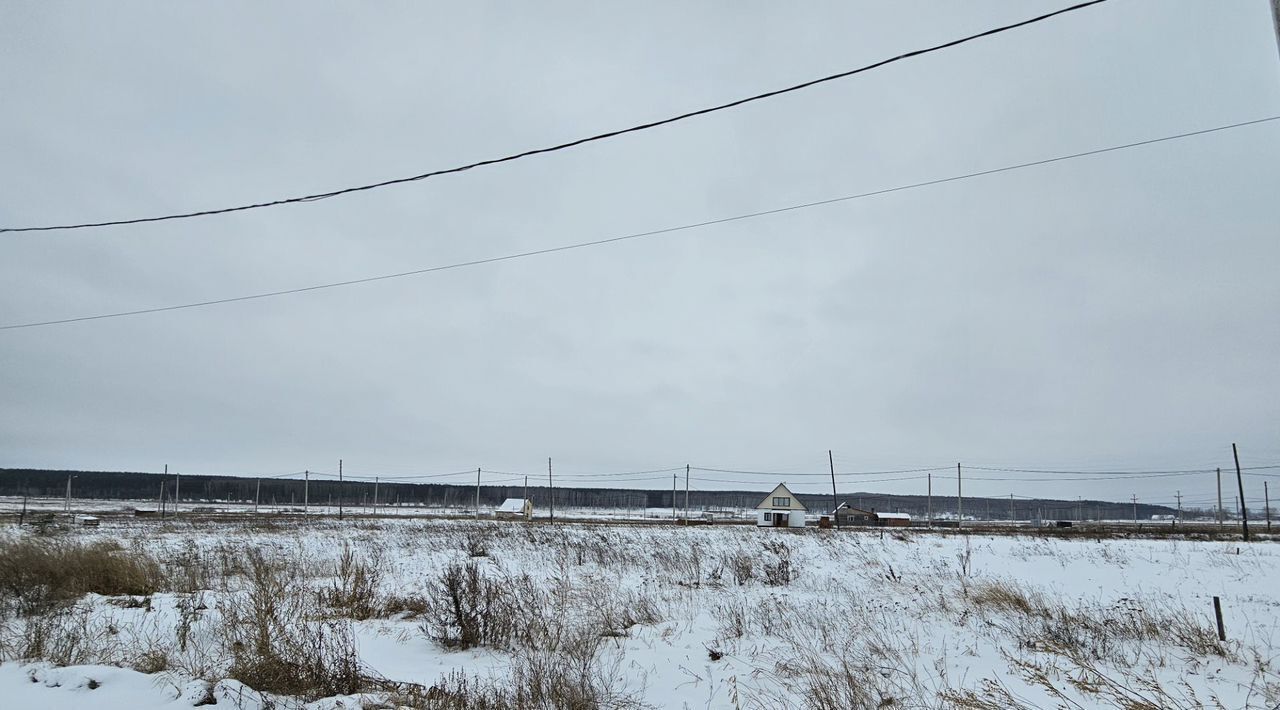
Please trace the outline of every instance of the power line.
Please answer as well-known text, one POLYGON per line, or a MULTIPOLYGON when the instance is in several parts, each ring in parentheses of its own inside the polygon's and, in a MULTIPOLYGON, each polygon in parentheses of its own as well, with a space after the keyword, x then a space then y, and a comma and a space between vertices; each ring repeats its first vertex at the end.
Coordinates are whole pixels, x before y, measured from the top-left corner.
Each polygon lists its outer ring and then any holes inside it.
POLYGON ((157 216, 98 222, 45 226, 0 228, 0 233, 66 230, 105 227, 183 219, 244 211, 296 203, 311 202, 343 195, 426 179, 567 149, 586 144, 646 130, 700 116, 718 112, 845 78, 904 60, 964 44, 972 41, 1043 21, 1061 15, 1105 2, 1107 0, 1090 0, 1075 5, 1015 23, 995 28, 927 48, 915 50, 854 69, 844 71, 783 88, 645 123, 601 133, 559 144, 406 177, 339 189, 333 191, 222 208, 157 216))
POLYGON ((942 178, 744 214, 590 241, 375 276, 289 289, 175 305, 35 322, 1 325, 0 330, 22 329, 165 312, 241 302, 362 284, 507 261, 571 250, 605 245, 741 221, 963 180, 1169 141, 1177 140, 1279 120, 1279 115, 1059 156, 942 178))

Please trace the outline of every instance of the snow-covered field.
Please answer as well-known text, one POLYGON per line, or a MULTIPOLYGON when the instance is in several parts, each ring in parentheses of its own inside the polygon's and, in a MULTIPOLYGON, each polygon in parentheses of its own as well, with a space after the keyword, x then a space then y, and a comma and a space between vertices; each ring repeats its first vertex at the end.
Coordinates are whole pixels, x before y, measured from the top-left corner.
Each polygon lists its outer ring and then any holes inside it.
POLYGON ((1276 707, 1280 702, 1280 676, 1275 669, 1280 591, 1280 546, 1266 542, 947 535, 922 531, 777 530, 740 526, 694 527, 524 523, 456 520, 165 521, 106 518, 98 529, 74 529, 43 538, 12 526, 0 532, 0 558, 51 545, 109 559, 156 560, 136 595, 84 596, 68 609, 22 587, 31 580, 0 579, 0 706, 19 708, 181 708, 215 700, 220 707, 462 707, 847 708, 874 707, 1276 707), (1217 641, 1212 597, 1221 597, 1228 641, 1217 641))

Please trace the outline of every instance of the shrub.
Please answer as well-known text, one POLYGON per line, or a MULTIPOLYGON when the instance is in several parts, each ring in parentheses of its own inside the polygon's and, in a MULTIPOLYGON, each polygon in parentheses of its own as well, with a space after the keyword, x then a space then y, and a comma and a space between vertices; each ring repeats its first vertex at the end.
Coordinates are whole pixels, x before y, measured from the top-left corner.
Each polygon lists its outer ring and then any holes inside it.
POLYGON ((32 614, 47 610, 51 606, 70 603, 89 593, 108 595, 150 595, 162 587, 161 567, 151 556, 139 550, 125 551, 117 544, 105 542, 87 544, 49 538, 21 538, 0 543, 0 612, 15 610, 23 614, 32 614))

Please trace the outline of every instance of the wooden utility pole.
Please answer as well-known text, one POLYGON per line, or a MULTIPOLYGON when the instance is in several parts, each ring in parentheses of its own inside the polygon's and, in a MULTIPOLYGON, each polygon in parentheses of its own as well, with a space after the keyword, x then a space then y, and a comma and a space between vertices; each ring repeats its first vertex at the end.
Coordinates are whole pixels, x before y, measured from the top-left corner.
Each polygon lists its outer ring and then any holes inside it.
POLYGON ((1232 445, 1234 462, 1236 469, 1239 494, 1243 541, 1250 542, 1250 536, 1248 528, 1247 503, 1244 494, 1241 469, 1238 456, 1237 446, 1234 442, 1232 445))
POLYGON ((958 510, 957 515, 957 530, 963 525, 963 508, 961 464, 957 463, 957 506, 958 510))
POLYGON ((1182 508, 1181 503, 1181 494, 1179 489, 1175 495, 1177 502, 1177 512, 1175 518, 1175 523, 1181 522, 1181 512, 1182 508))
POLYGON ((685 519, 688 520, 690 511, 690 487, 689 483, 690 479, 690 467, 687 463, 686 468, 686 480, 685 513, 685 519))
POLYGON ((375 485, 373 493, 373 514, 376 516, 378 512, 379 482, 380 483, 379 477, 375 476, 375 485))
POLYGON ((255 493, 254 508, 254 513, 256 516, 259 512, 260 493, 261 483, 261 478, 259 477, 256 483, 255 493))
POLYGON ((477 479, 475 499, 475 517, 478 521, 480 517, 480 498, 481 476, 481 468, 477 468, 477 479))
POLYGON ((552 460, 550 456, 548 460, 549 497, 550 520, 551 524, 554 524, 554 488, 552 474, 552 460))
POLYGON ((339 518, 340 522, 343 518, 343 501, 342 499, 344 490, 343 483, 343 463, 340 458, 339 463, 338 479, 339 477, 338 498, 339 518))
POLYGON ((162 520, 165 516, 165 502, 166 480, 162 479, 160 487, 160 494, 158 502, 158 514, 162 520))
POLYGON ((1271 531, 1271 519, 1269 501, 1268 481, 1264 481, 1264 512, 1266 523, 1266 530, 1269 534, 1271 531))
POLYGON ((69 474, 67 478, 64 511, 69 514, 70 510, 71 486, 73 476, 69 474))
POLYGON ((25 516, 27 508, 27 504, 29 493, 29 482, 24 480, 24 491, 22 508, 20 513, 19 524, 21 527, 25 522, 25 516))
POLYGON ((932 524, 932 476, 931 472, 927 474, 927 526, 931 528, 932 524))
MULTIPOLYGON (((176 520, 180 511, 180 472, 175 472, 175 490, 173 510, 173 515, 176 520)), ((166 464, 166 473, 168 468, 166 464)))
POLYGON ((836 483, 832 451, 829 449, 829 465, 831 474, 833 494, 833 501, 832 516, 834 520, 835 527, 839 530, 838 509, 838 505, 836 483))
POLYGON ((673 523, 678 520, 677 503, 677 493, 678 477, 676 473, 673 473, 672 504, 672 517, 673 523))
POLYGON ((309 517, 309 470, 304 471, 304 517, 309 517))
POLYGON ((1222 498, 1221 473, 1220 467, 1216 469, 1217 475, 1217 517, 1219 529, 1223 526, 1224 517, 1223 513, 1222 498))
POLYGON ((1013 523, 1014 521, 1014 496, 1011 492, 1010 497, 1010 522, 1013 523))
POLYGON ((1133 513, 1133 518, 1136 525, 1138 522, 1137 507, 1137 498, 1135 493, 1132 497, 1133 513))
POLYGON ((1280 0, 1272 0, 1270 2, 1272 13, 1273 26, 1277 41, 1277 48, 1280 49, 1280 0))

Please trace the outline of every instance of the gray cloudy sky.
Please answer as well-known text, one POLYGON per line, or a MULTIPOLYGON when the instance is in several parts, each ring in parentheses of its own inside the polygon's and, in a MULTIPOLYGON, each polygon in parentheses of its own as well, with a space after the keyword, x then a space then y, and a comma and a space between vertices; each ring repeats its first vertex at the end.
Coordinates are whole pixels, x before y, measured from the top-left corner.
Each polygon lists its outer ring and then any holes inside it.
MULTIPOLYGON (((972 463, 1030 468, 1149 469, 1227 466, 1236 440, 1248 465, 1280 463, 1280 228, 1280 122, 1037 168, 600 248, 270 300, 0 333, 0 466, 261 473, 333 469, 341 456, 354 473, 397 475, 476 468, 538 472, 550 454, 565 473, 683 466, 822 472, 829 447, 844 471, 972 463)), ((656 3, 2 3, 0 14, 0 226, 26 226, 218 207, 396 177, 576 138, 820 76, 1057 8, 1058 2, 656 3)), ((740 109, 544 157, 328 201, 196 220, 82 231, 0 235, 0 325, 167 305, 374 275, 711 219, 1280 114, 1280 60, 1265 1, 1183 2, 1116 0, 1038 25, 740 109)), ((1113 482, 972 482, 966 493, 1170 498, 1174 488, 1207 497, 1213 480, 1204 476, 1113 482)), ((918 494, 924 481, 841 486, 918 494)))

